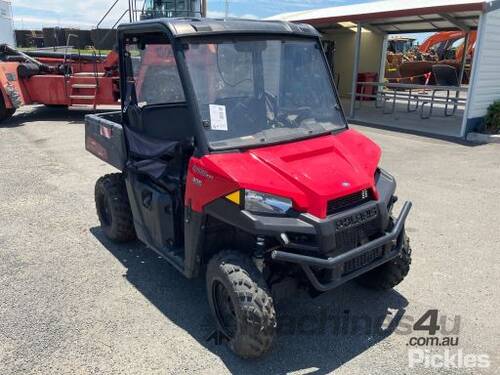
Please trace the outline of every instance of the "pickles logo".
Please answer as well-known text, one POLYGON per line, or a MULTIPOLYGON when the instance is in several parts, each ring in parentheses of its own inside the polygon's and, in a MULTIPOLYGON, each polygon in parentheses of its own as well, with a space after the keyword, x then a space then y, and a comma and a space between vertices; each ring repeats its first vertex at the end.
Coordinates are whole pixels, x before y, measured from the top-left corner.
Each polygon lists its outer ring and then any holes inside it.
POLYGON ((407 344, 410 348, 408 351, 408 368, 414 368, 419 367, 435 369, 479 368, 488 368, 492 365, 489 355, 484 353, 479 354, 471 353, 465 353, 463 349, 458 349, 460 328, 461 322, 460 316, 456 316, 452 319, 439 313, 438 309, 431 309, 426 312, 417 320, 413 326, 414 333, 420 331, 428 334, 421 336, 411 335, 407 344), (451 320, 453 323, 451 329, 446 324, 451 320), (443 351, 435 352, 439 349, 443 349, 443 351))
POLYGON ((459 368, 490 368, 491 362, 488 354, 466 354, 462 349, 458 349, 455 353, 448 349, 445 349, 443 353, 433 353, 427 349, 412 349, 408 351, 408 364, 409 368, 413 368, 420 367, 438 369, 444 368, 448 369, 459 368))

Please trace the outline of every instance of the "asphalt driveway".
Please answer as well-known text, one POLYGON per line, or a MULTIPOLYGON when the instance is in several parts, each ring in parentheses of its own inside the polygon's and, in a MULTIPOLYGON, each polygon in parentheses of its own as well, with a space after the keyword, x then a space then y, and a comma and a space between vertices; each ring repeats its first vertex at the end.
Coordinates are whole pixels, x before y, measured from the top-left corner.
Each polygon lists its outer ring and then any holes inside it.
POLYGON ((57 373, 97 374, 108 373, 132 374, 167 373, 301 373, 375 374, 434 373, 438 371, 422 362, 409 367, 409 356, 443 354, 447 349, 453 354, 487 355, 490 367, 439 368, 441 373, 498 373, 500 242, 500 145, 471 146, 421 137, 361 127, 357 128, 380 144, 384 151, 382 165, 397 177, 399 198, 413 200, 414 205, 407 227, 413 249, 412 269, 407 279, 392 292, 372 293, 351 282, 330 293, 311 300, 306 294, 279 304, 282 331, 271 353, 258 361, 241 361, 224 347, 206 340, 214 327, 210 319, 203 280, 187 281, 163 260, 139 243, 117 246, 104 239, 95 214, 93 192, 95 180, 113 169, 84 151, 83 113, 37 107, 24 110, 7 123, 0 125, 0 374, 57 373), (410 337, 429 337, 428 333, 405 328, 429 310, 438 309, 439 321, 450 333, 442 331, 435 335, 459 337, 457 347, 410 345, 410 337))

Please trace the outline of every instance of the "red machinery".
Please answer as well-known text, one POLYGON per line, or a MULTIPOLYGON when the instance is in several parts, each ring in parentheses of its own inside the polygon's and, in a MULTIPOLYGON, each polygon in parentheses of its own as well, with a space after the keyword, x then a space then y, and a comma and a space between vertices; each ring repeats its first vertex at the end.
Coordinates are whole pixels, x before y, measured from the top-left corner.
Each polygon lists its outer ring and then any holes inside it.
MULTIPOLYGON (((44 104, 50 106, 81 107, 94 109, 99 105, 114 105, 119 103, 120 95, 119 83, 118 54, 113 51, 106 57, 91 55, 72 54, 43 51, 24 53, 6 45, 0 45, 0 123, 13 115, 16 109, 24 105, 35 104, 44 104)), ((143 8, 138 11, 136 2, 129 2, 129 8, 114 25, 113 29, 119 23, 125 15, 129 14, 130 22, 146 19, 169 17, 205 17, 207 4, 205 0, 176 1, 162 0, 148 0, 143 2, 143 8)), ((146 68, 155 67, 158 63, 165 64, 173 57, 162 56, 160 51, 151 51, 151 62, 146 68)), ((119 2, 115 1, 99 22, 97 28, 119 2)))
POLYGON ((37 104, 43 104, 51 106, 81 107, 94 109, 99 105, 114 105, 119 103, 119 86, 118 55, 113 50, 106 58, 95 55, 67 54, 48 51, 24 53, 6 45, 0 45, 0 122, 12 116, 16 109, 24 105, 37 104))

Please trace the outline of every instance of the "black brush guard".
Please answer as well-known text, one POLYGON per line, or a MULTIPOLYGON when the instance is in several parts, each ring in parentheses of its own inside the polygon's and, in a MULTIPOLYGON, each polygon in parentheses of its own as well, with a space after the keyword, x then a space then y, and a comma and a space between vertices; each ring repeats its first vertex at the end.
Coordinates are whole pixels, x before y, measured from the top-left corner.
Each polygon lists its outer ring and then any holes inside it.
POLYGON ((405 202, 402 208, 399 216, 395 221, 394 225, 391 231, 376 239, 360 246, 340 255, 325 259, 276 250, 271 253, 271 258, 276 261, 295 263, 300 265, 314 288, 321 292, 327 291, 336 287, 391 260, 400 254, 403 244, 403 230, 406 219, 412 206, 412 202, 405 202), (333 280, 325 284, 320 282, 317 277, 311 269, 313 267, 328 269, 342 268, 348 262, 363 256, 369 258, 372 251, 383 248, 392 243, 391 249, 383 251, 380 257, 368 264, 345 275, 340 274, 333 280))

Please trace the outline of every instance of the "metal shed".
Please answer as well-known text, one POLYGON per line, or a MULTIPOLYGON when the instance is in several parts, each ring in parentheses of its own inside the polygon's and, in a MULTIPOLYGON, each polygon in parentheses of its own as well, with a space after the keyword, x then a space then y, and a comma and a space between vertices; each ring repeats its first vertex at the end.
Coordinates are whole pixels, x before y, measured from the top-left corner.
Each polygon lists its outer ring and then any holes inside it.
MULTIPOLYGON (((270 18, 273 19, 308 23, 316 27, 323 35, 326 40, 334 40, 336 44, 336 52, 331 62, 342 76, 338 86, 350 119, 354 122, 366 123, 455 137, 463 137, 480 126, 489 104, 500 98, 500 0, 489 1, 479 0, 416 0, 410 1, 391 0, 282 14, 270 18), (388 36, 394 34, 461 30, 466 33, 465 44, 466 50, 469 32, 477 29, 477 38, 471 68, 469 86, 460 87, 464 95, 463 106, 453 118, 446 116, 423 121, 414 114, 399 112, 396 117, 378 113, 374 108, 358 110, 356 93, 358 73, 362 71, 374 71, 382 75, 385 69, 385 58, 388 36)), ((461 79, 464 72, 466 61, 465 52, 459 71, 461 79)))

